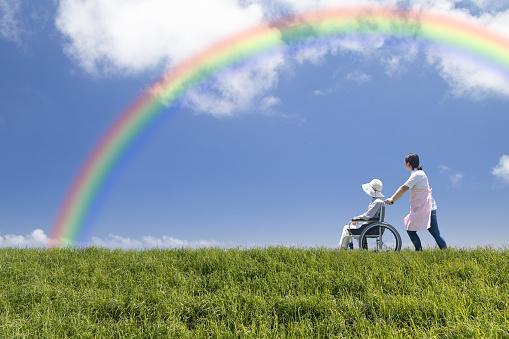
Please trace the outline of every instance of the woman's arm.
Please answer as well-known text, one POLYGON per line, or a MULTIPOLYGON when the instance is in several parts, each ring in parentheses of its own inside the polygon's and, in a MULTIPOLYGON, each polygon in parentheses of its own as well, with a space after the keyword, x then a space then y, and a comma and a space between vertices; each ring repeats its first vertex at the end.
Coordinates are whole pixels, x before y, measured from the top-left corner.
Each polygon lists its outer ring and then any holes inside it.
POLYGON ((404 185, 403 185, 398 188, 398 189, 391 197, 385 200, 385 203, 391 205, 396 201, 400 199, 409 189, 410 188, 404 185))

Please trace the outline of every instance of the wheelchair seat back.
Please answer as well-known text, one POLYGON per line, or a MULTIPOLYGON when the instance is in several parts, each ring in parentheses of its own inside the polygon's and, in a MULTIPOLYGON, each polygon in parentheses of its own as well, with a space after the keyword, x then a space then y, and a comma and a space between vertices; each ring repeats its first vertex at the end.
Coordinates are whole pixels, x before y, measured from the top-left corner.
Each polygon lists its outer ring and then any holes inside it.
POLYGON ((384 222, 385 218, 385 205, 382 205, 380 212, 379 219, 380 222, 384 222))

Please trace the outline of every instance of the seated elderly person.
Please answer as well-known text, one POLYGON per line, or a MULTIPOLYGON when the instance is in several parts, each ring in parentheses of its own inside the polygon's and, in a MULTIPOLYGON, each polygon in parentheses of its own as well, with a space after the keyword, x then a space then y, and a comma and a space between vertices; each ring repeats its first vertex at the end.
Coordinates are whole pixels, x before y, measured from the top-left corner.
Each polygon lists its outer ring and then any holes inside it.
POLYGON ((381 180, 377 179, 374 179, 370 182, 362 185, 362 190, 367 194, 373 198, 369 205, 367 210, 362 214, 353 218, 350 224, 344 226, 343 229, 340 241, 340 249, 353 248, 352 238, 352 234, 359 235, 362 231, 362 226, 367 224, 366 221, 375 219, 379 217, 381 210, 384 205, 384 196, 382 193, 383 184, 381 180))

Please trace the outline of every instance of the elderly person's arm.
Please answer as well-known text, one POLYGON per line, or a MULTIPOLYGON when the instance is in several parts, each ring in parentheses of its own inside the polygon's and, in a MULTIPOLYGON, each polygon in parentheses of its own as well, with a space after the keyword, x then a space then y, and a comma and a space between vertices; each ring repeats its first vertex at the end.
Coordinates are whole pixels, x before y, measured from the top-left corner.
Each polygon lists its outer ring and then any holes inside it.
POLYGON ((364 213, 360 215, 353 218, 351 220, 355 221, 369 220, 375 217, 379 212, 384 203, 383 201, 379 200, 377 200, 369 206, 368 210, 364 213))
POLYGON ((385 200, 385 203, 391 205, 402 197, 409 189, 409 187, 405 185, 403 185, 398 188, 398 189, 391 197, 385 200))

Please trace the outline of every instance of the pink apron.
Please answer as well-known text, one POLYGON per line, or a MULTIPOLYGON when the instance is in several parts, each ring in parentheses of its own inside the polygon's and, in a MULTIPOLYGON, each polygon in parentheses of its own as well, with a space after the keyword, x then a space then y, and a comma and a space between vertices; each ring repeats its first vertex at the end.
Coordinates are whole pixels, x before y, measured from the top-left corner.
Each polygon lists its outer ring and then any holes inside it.
POLYGON ((432 189, 412 189, 410 193, 410 211, 408 215, 404 218, 404 223, 408 231, 416 231, 425 230, 430 227, 430 221, 432 205, 433 198, 432 197, 432 189))

